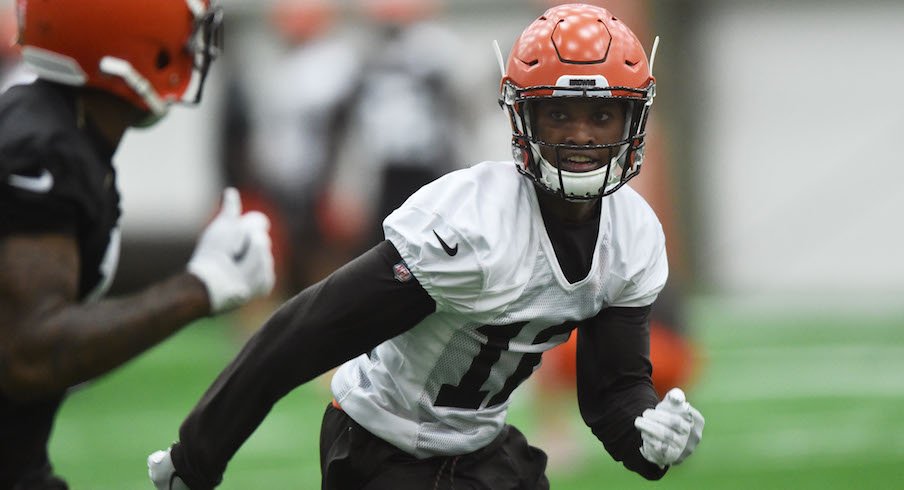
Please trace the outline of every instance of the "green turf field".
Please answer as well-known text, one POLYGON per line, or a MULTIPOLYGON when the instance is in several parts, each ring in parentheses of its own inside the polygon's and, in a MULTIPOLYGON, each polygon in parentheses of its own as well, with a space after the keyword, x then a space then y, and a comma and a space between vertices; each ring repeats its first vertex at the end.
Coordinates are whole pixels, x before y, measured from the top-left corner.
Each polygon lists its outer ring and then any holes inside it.
MULTIPOLYGON (((580 423, 575 406, 564 408, 574 414, 573 426, 587 455, 580 467, 549 473, 554 490, 655 488, 688 489, 904 489, 904 318, 898 316, 862 321, 851 315, 795 315, 732 313, 710 301, 696 305, 693 316, 704 354, 704 369, 688 396, 707 418, 704 439, 694 456, 657 483, 648 483, 612 462, 587 431, 577 429, 580 423)), ((182 333, 135 362, 71 396, 63 408, 52 439, 52 460, 75 490, 114 490, 149 489, 144 458, 153 450, 166 446, 175 439, 178 424, 212 379, 239 347, 225 321, 208 320, 182 333)), ((281 402, 230 464, 222 490, 319 489, 317 446, 320 415, 329 397, 324 383, 314 383, 300 388, 281 402)), ((530 397, 522 393, 515 401, 511 419, 534 441, 540 415, 526 408, 530 397)))

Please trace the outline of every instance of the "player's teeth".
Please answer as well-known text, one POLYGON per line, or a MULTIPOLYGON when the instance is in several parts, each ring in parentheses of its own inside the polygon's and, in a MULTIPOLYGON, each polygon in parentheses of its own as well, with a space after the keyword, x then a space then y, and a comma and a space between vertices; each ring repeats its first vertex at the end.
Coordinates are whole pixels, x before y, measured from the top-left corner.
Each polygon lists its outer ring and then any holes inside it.
POLYGON ((571 161, 577 163, 586 163, 592 161, 589 157, 583 156, 571 156, 573 157, 569 157, 569 161, 571 161))

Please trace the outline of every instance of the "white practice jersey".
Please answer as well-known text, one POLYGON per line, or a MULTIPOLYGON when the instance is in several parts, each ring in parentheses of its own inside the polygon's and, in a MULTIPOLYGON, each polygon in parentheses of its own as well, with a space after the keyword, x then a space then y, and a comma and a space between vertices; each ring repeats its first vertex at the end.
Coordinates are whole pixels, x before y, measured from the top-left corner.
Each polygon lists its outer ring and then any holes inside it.
POLYGON ((384 231, 418 281, 436 302, 436 310, 412 329, 343 364, 332 379, 332 393, 343 409, 364 428, 418 458, 469 453, 490 443, 503 429, 511 392, 539 366, 541 353, 566 341, 578 321, 589 319, 609 306, 636 307, 651 305, 664 285, 668 271, 663 231, 657 218, 643 198, 627 186, 602 200, 599 232, 589 274, 577 283, 569 283, 561 270, 545 228, 532 181, 519 174, 514 162, 485 162, 467 169, 453 172, 422 188, 384 221, 384 231))

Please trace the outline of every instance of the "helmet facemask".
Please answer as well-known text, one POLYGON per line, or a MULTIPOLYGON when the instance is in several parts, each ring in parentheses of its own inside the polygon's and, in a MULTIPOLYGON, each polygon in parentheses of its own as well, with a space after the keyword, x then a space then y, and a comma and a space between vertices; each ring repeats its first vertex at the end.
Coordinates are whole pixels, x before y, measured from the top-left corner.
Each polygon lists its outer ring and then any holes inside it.
POLYGON ((503 89, 503 99, 499 102, 508 110, 513 129, 513 153, 520 172, 531 178, 541 190, 570 201, 587 201, 611 194, 639 173, 643 160, 646 122, 655 92, 655 84, 651 83, 644 90, 624 87, 610 87, 603 83, 598 87, 573 87, 559 83, 555 86, 541 86, 518 88, 511 84, 506 84, 503 89), (621 101, 625 104, 625 126, 620 140, 604 144, 582 144, 554 143, 540 140, 535 134, 531 109, 537 101, 568 97, 586 99, 598 97, 621 101), (608 162, 595 169, 582 172, 564 170, 561 164, 562 154, 576 151, 587 152, 604 150, 612 155, 608 162), (551 162, 542 156, 541 148, 552 148, 556 160, 551 162))
POLYGON ((223 47, 223 11, 221 7, 213 7, 196 19, 193 31, 186 48, 194 58, 194 66, 193 81, 183 100, 196 104, 200 103, 209 69, 213 62, 221 54, 223 47), (193 96, 187 95, 194 92, 193 96))

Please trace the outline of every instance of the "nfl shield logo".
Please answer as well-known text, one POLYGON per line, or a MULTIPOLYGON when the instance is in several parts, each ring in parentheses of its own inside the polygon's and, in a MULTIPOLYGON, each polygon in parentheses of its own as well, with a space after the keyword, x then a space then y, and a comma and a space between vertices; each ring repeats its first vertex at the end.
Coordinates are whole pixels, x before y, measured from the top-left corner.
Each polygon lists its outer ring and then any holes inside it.
POLYGON ((409 281, 412 277, 411 273, 404 261, 394 264, 393 268, 394 278, 398 281, 404 283, 409 281))

